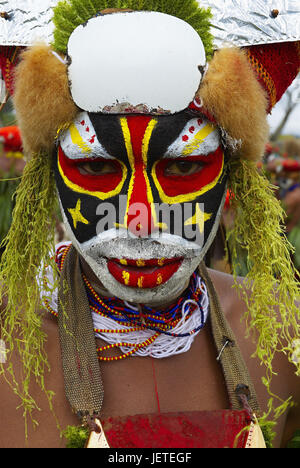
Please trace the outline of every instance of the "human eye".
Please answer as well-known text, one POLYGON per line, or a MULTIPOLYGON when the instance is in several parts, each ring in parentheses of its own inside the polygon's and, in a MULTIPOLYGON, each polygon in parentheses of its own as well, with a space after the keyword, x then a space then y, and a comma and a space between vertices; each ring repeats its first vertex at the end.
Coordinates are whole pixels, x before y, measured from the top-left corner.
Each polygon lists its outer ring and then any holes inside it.
POLYGON ((77 164, 77 168, 82 175, 86 175, 97 176, 104 175, 115 174, 120 171, 116 163, 116 162, 110 160, 100 159, 94 159, 96 160, 84 161, 77 164))
POLYGON ((177 161, 171 161, 167 163, 164 170, 165 176, 188 176, 193 175, 201 171, 203 168, 205 164, 203 161, 180 160, 179 160, 177 161))

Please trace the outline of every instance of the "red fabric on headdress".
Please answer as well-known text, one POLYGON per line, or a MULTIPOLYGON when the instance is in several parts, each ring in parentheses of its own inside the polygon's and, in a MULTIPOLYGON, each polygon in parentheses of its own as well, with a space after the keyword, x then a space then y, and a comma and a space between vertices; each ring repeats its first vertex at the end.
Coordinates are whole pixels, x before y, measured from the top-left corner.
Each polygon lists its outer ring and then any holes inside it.
POLYGON ((5 81, 7 91, 13 96, 14 88, 13 75, 16 64, 17 65, 20 53, 23 48, 14 46, 0 46, 0 67, 4 81, 5 81))
POLYGON ((192 103, 191 102, 188 108, 199 113, 200 114, 204 115, 209 121, 215 124, 217 124, 216 120, 213 115, 208 112, 208 110, 203 107, 199 98, 198 99, 197 95, 192 103))
POLYGON ((258 45, 246 48, 249 61, 257 76, 259 81, 267 92, 269 99, 269 107, 268 111, 271 112, 272 109, 281 98, 298 74, 300 67, 300 42, 285 42, 287 43, 258 45))
POLYGON ((4 127, 0 128, 0 140, 3 144, 3 148, 5 152, 22 152, 23 148, 22 149, 22 144, 20 132, 19 128, 16 126, 11 126, 7 127, 4 127))

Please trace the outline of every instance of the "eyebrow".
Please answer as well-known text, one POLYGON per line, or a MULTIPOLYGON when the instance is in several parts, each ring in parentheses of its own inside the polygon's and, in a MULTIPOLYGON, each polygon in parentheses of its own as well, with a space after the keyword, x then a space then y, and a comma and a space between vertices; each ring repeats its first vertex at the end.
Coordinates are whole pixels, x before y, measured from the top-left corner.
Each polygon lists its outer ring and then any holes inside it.
POLYGON ((218 128, 206 119, 201 120, 201 125, 198 118, 196 125, 196 119, 189 122, 177 138, 168 148, 162 158, 180 158, 197 156, 204 155, 202 156, 208 155, 215 151, 219 148, 221 142, 218 128))
MULTIPOLYGON (((169 116, 152 116, 156 124, 150 139, 148 151, 148 159, 150 163, 162 158, 183 158, 188 156, 207 155, 216 150, 220 145, 219 130, 203 116, 197 115, 188 111, 183 112, 169 116), (189 133, 190 129, 194 129, 193 134, 189 133)), ((121 122, 125 116, 90 113, 81 113, 71 125, 65 134, 65 138, 61 142, 62 149, 69 159, 93 158, 118 159, 127 162, 127 152, 121 122), (90 135, 84 133, 88 130, 90 135)))

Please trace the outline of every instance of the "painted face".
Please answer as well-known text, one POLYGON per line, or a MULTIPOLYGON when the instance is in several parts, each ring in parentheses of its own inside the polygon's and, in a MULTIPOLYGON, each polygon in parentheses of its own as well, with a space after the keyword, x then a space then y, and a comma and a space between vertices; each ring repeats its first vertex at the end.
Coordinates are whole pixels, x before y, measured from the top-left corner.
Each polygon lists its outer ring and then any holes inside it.
POLYGON ((121 116, 80 113, 69 129, 60 136, 55 167, 56 180, 64 219, 74 245, 90 266, 98 278, 111 294, 130 302, 155 304, 170 300, 184 288, 190 277, 203 258, 214 237, 218 225, 226 191, 225 159, 218 129, 203 117, 197 116, 191 111, 186 111, 170 116, 121 116))

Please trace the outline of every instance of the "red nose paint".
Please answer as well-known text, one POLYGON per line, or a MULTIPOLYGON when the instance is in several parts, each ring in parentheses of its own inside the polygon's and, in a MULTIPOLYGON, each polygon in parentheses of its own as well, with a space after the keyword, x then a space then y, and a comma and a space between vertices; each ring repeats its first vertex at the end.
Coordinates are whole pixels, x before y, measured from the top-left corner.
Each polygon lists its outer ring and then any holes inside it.
POLYGON ((248 439, 251 420, 248 413, 244 410, 240 411, 222 410, 218 411, 186 412, 178 413, 141 415, 117 418, 109 418, 102 421, 103 426, 106 437, 111 448, 228 448, 245 448, 248 439))
POLYGON ((127 218, 127 223, 128 229, 136 235, 143 237, 147 236, 151 233, 158 230, 155 224, 152 213, 151 206, 152 196, 147 174, 147 162, 148 148, 145 139, 146 130, 152 118, 148 116, 127 117, 128 128, 130 133, 133 158, 131 162, 132 168, 132 186, 129 195, 127 218), (141 210, 137 209, 140 204, 141 210))

